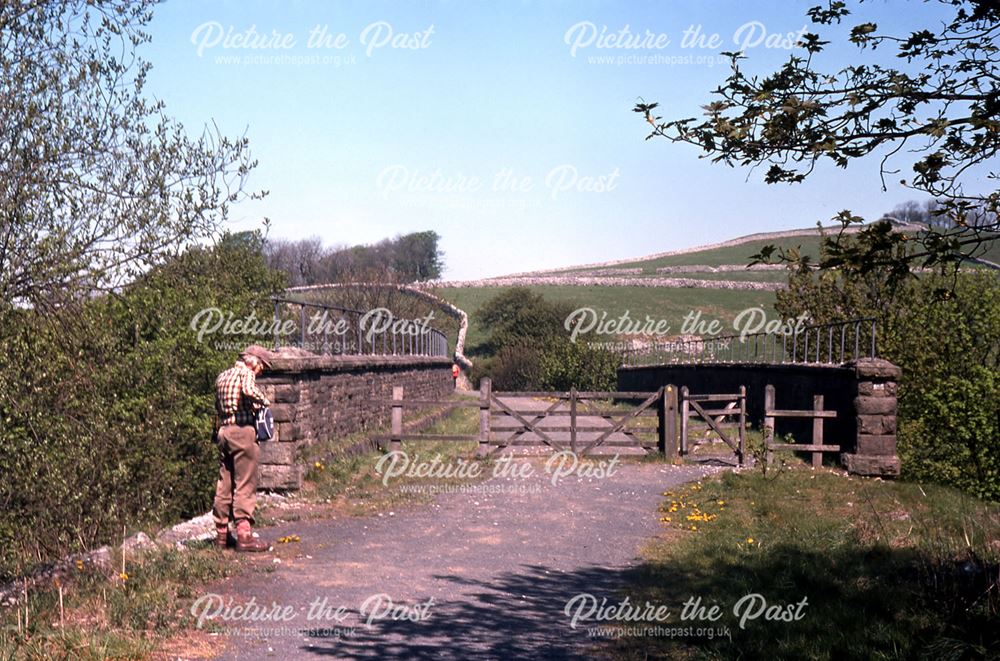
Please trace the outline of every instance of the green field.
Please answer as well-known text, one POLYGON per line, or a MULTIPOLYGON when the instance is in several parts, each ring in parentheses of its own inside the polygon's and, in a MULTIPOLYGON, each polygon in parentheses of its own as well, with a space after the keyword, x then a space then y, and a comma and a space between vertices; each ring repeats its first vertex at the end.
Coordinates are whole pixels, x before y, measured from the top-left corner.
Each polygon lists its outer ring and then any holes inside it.
MULTIPOLYGON (((585 307, 593 308, 598 314, 607 313, 607 319, 616 319, 627 311, 631 319, 643 321, 647 316, 655 320, 663 319, 671 326, 671 334, 680 334, 683 317, 691 311, 701 311, 704 319, 721 319, 725 325, 724 333, 732 329, 731 322, 740 311, 752 307, 762 307, 772 318, 775 293, 767 291, 625 286, 609 286, 535 285, 527 288, 554 302, 566 303, 575 309, 585 307)), ((817 230, 814 235, 794 236, 777 239, 757 239, 733 246, 705 249, 683 254, 653 258, 640 258, 606 267, 576 267, 566 270, 533 273, 537 276, 566 276, 609 268, 642 268, 642 274, 609 277, 651 278, 657 276, 712 281, 723 280, 784 283, 788 278, 787 271, 747 271, 656 274, 656 268, 670 266, 750 264, 751 256, 767 245, 777 245, 787 249, 796 248, 814 260, 818 260, 821 238, 817 230)), ((487 301, 503 291, 503 287, 444 287, 433 292, 467 312, 471 318, 465 347, 472 349, 485 339, 483 331, 479 326, 476 312, 487 301)), ((976 251, 976 256, 1000 264, 1000 240, 992 240, 976 251)), ((614 337, 608 336, 602 339, 613 341, 614 337)))
MULTIPOLYGON (((655 275, 658 267, 698 265, 717 266, 727 264, 737 264, 746 265, 751 262, 751 256, 767 245, 776 245, 788 249, 798 247, 801 253, 809 255, 813 261, 818 260, 821 239, 818 233, 813 236, 796 236, 779 239, 765 239, 749 241, 742 244, 650 259, 640 257, 632 261, 615 264, 604 268, 643 268, 643 275, 655 275)), ((674 274, 678 277, 702 277, 709 279, 757 280, 762 281, 782 281, 787 277, 782 272, 737 272, 721 274, 674 274)), ((993 239, 977 249, 974 256, 996 263, 1000 263, 1000 240, 993 239)), ((553 275, 570 275, 576 272, 596 270, 602 267, 581 267, 566 271, 553 272, 553 275)), ((833 235, 834 231, 828 231, 828 235, 833 235)))
MULTIPOLYGON (((639 258, 632 262, 617 264, 609 268, 643 268, 644 273, 656 273, 656 268, 668 266, 700 265, 717 266, 725 264, 750 264, 750 256, 758 252, 765 246, 770 244, 781 245, 787 248, 801 246, 802 251, 816 259, 819 254, 820 236, 799 236, 782 239, 769 239, 750 241, 739 245, 705 250, 651 259, 639 258)), ((736 279, 740 274, 732 274, 736 279)))
MULTIPOLYGON (((566 303, 574 308, 589 307, 598 313, 607 312, 609 318, 617 318, 627 311, 631 319, 644 319, 646 315, 656 320, 664 319, 671 325, 671 334, 679 333, 683 317, 692 310, 701 310, 704 319, 721 319, 730 329, 733 318, 743 309, 758 306, 763 307, 769 316, 773 315, 774 292, 762 291, 683 288, 611 287, 587 286, 531 286, 531 290, 552 301, 566 303)), ((504 288, 441 288, 434 292, 470 314, 470 323, 466 346, 470 348, 485 340, 484 335, 478 324, 476 312, 485 302, 501 292, 504 288)), ((607 336, 605 340, 614 342, 615 337, 607 336)))

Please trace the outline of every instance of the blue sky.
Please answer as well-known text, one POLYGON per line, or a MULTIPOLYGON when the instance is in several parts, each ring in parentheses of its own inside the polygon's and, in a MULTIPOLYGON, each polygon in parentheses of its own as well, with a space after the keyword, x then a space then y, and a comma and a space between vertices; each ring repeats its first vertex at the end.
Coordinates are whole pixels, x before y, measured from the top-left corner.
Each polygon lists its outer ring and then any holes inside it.
MULTIPOLYGON (((400 233, 434 228, 441 236, 448 278, 468 278, 631 257, 723 240, 747 233, 811 226, 846 207, 872 218, 917 195, 894 184, 882 192, 876 161, 861 161, 844 170, 825 165, 803 185, 774 187, 762 184, 762 174, 709 163, 694 147, 645 139, 648 127, 631 109, 639 97, 660 103, 664 118, 695 117, 729 72, 718 53, 735 49, 737 38, 748 41, 746 69, 766 73, 796 51, 765 46, 769 36, 780 42, 808 25, 804 11, 819 0, 760 2, 621 2, 295 1, 261 0, 217 2, 169 0, 156 8, 144 56, 153 66, 147 89, 193 132, 212 120, 227 134, 247 134, 259 164, 249 187, 271 191, 265 200, 237 205, 232 214, 233 229, 258 228, 263 217, 271 218, 271 236, 295 239, 319 235, 327 245, 367 243, 400 233), (616 34, 624 29, 646 40, 640 48, 598 48, 599 33, 616 34), (681 44, 693 26, 700 26, 703 47, 681 44), (720 44, 707 43, 717 33, 720 44)), ((900 33, 925 24, 940 11, 933 3, 876 1, 865 4, 840 31, 824 30, 826 39, 865 19, 900 33)), ((821 62, 828 68, 891 58, 889 53, 862 53, 850 45, 830 49, 821 62)))

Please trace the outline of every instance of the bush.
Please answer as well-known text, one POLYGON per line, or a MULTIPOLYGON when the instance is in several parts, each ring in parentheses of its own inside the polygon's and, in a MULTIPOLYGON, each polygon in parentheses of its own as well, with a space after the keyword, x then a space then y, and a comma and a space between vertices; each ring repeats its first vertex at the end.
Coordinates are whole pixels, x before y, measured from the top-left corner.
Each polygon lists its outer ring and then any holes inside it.
POLYGON ((25 309, 0 313, 7 321, 0 329, 0 354, 11 359, 0 364, 0 416, 5 422, 0 469, 5 478, 0 484, 0 578, 29 571, 34 564, 119 538, 123 526, 137 527, 202 513, 209 507, 217 466, 216 452, 210 441, 215 375, 234 360, 235 350, 212 340, 247 342, 255 338, 207 338, 200 343, 190 321, 200 309, 215 306, 241 317, 254 310, 259 316, 269 314, 269 297, 282 283, 264 264, 257 236, 228 237, 212 248, 194 248, 154 269, 122 291, 49 312, 25 309))
POLYGON ((614 390, 617 382, 617 368, 620 363, 620 356, 582 342, 571 342, 563 323, 573 310, 568 305, 552 303, 527 288, 511 288, 499 294, 482 306, 478 313, 480 323, 489 335, 482 349, 489 357, 477 360, 473 377, 491 376, 495 390, 554 390, 565 391, 575 387, 580 390, 614 390))
POLYGON ((994 272, 961 272, 953 278, 926 274, 889 289, 876 273, 862 280, 850 280, 837 273, 792 276, 788 291, 778 293, 778 313, 791 315, 809 311, 817 324, 866 315, 878 318, 878 354, 900 366, 904 370, 899 395, 898 424, 898 446, 904 478, 931 481, 954 486, 982 498, 1000 500, 1000 281, 994 272))

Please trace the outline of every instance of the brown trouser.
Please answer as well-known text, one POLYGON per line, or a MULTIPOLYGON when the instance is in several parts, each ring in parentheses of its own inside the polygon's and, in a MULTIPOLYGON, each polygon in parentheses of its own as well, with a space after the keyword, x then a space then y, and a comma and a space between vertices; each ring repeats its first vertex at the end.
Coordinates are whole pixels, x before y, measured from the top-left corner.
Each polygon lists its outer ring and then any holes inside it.
POLYGON ((259 447, 254 426, 247 425, 243 426, 232 424, 220 427, 217 434, 220 462, 220 470, 213 507, 213 517, 217 525, 226 525, 230 520, 237 521, 244 519, 254 523, 253 515, 256 503, 256 493, 258 481, 258 467, 259 447))

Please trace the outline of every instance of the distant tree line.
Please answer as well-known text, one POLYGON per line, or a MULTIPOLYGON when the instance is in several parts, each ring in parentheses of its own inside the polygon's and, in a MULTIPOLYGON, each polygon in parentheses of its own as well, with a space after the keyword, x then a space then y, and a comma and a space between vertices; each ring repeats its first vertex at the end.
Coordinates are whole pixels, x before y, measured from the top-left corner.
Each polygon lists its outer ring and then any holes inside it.
MULTIPOLYGON (((889 218, 907 222, 923 224, 931 228, 937 228, 946 229, 952 226, 952 220, 947 216, 948 208, 936 199, 928 199, 922 203, 911 200, 898 205, 891 211, 883 215, 883 218, 889 218)), ((1000 225, 1000 220, 996 213, 990 211, 981 205, 969 207, 966 217, 967 224, 973 228, 987 229, 1000 225)))
POLYGON ((367 245, 325 247, 318 236, 296 241, 271 238, 264 246, 265 259, 270 267, 286 274, 290 286, 296 286, 357 281, 368 281, 406 283, 440 278, 443 265, 443 254, 438 247, 439 236, 435 231, 428 230, 398 236, 367 245))

